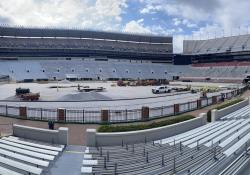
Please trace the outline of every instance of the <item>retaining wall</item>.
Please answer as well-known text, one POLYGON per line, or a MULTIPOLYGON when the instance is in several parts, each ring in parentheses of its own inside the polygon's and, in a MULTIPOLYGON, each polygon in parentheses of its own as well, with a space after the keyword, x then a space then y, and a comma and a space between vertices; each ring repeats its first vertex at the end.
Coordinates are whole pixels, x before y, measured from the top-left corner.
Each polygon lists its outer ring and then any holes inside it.
POLYGON ((13 127, 13 135, 19 137, 46 142, 54 144, 68 145, 68 128, 62 127, 61 126, 58 130, 54 130, 44 129, 38 128, 14 124, 13 127))
POLYGON ((201 113, 199 117, 186 121, 168 126, 167 126, 156 128, 145 130, 127 132, 107 133, 99 133, 94 129, 87 129, 87 136, 86 138, 87 146, 113 146, 125 144, 131 144, 140 143, 157 140, 166 138, 175 135, 188 131, 206 124, 207 120, 207 116, 205 113, 201 113))
POLYGON ((248 99, 246 99, 243 101, 233 105, 220 110, 215 109, 211 111, 211 121, 214 122, 220 119, 220 118, 229 114, 246 106, 249 105, 249 99, 250 101, 249 97, 248 99))

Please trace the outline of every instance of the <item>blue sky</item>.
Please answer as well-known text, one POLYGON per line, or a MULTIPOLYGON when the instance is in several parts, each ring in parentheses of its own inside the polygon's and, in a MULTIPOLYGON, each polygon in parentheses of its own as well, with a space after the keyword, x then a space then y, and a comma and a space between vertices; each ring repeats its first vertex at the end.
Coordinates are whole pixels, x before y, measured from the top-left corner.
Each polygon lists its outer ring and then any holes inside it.
POLYGON ((250 8, 250 2, 247 0, 0 0, 0 23, 17 26, 49 27, 70 28, 79 28, 97 30, 103 30, 134 33, 143 33, 161 35, 170 35, 174 37, 174 52, 182 52, 182 43, 183 39, 203 39, 226 36, 233 35, 245 34, 249 32, 250 13, 248 12, 250 8))

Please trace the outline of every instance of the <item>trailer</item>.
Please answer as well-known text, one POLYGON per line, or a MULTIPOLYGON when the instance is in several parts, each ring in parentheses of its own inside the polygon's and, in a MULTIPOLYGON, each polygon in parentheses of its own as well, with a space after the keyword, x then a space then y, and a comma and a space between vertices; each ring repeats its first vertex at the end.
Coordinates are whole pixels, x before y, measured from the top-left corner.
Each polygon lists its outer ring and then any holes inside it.
POLYGON ((40 93, 25 93, 27 94, 23 94, 19 96, 21 100, 28 101, 35 101, 39 100, 40 96, 40 93))

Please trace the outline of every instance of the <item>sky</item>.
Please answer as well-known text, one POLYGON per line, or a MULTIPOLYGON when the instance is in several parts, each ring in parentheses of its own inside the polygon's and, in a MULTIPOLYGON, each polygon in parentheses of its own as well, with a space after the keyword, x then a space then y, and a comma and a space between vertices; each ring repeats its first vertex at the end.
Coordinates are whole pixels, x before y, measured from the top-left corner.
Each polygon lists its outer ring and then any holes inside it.
POLYGON ((249 0, 0 0, 0 24, 13 26, 36 27, 47 27, 70 28, 121 32, 173 36, 174 48, 174 53, 181 53, 183 48, 183 39, 204 39, 227 36, 245 34, 250 32, 249 23, 250 25, 250 4, 249 0))

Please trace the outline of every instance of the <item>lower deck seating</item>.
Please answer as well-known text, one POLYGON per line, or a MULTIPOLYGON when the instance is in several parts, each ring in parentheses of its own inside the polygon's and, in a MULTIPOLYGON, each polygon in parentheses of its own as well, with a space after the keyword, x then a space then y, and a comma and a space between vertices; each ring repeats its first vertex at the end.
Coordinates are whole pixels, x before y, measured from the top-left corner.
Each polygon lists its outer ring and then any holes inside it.
POLYGON ((50 163, 54 161, 59 154, 63 151, 64 147, 63 145, 54 145, 42 142, 34 141, 12 136, 7 137, 0 138, 0 175, 13 175, 28 174, 32 174, 39 175, 46 172, 50 165, 50 163))
POLYGON ((112 146, 106 147, 90 147, 85 150, 83 165, 81 170, 82 174, 127 174, 131 175, 136 174, 147 174, 151 175, 162 174, 206 174, 213 173, 218 174, 240 156, 241 156, 244 151, 247 152, 250 147, 249 141, 250 137, 248 133, 250 130, 250 117, 240 118, 236 116, 227 120, 217 121, 178 135, 148 143, 144 143, 131 145, 112 146))

